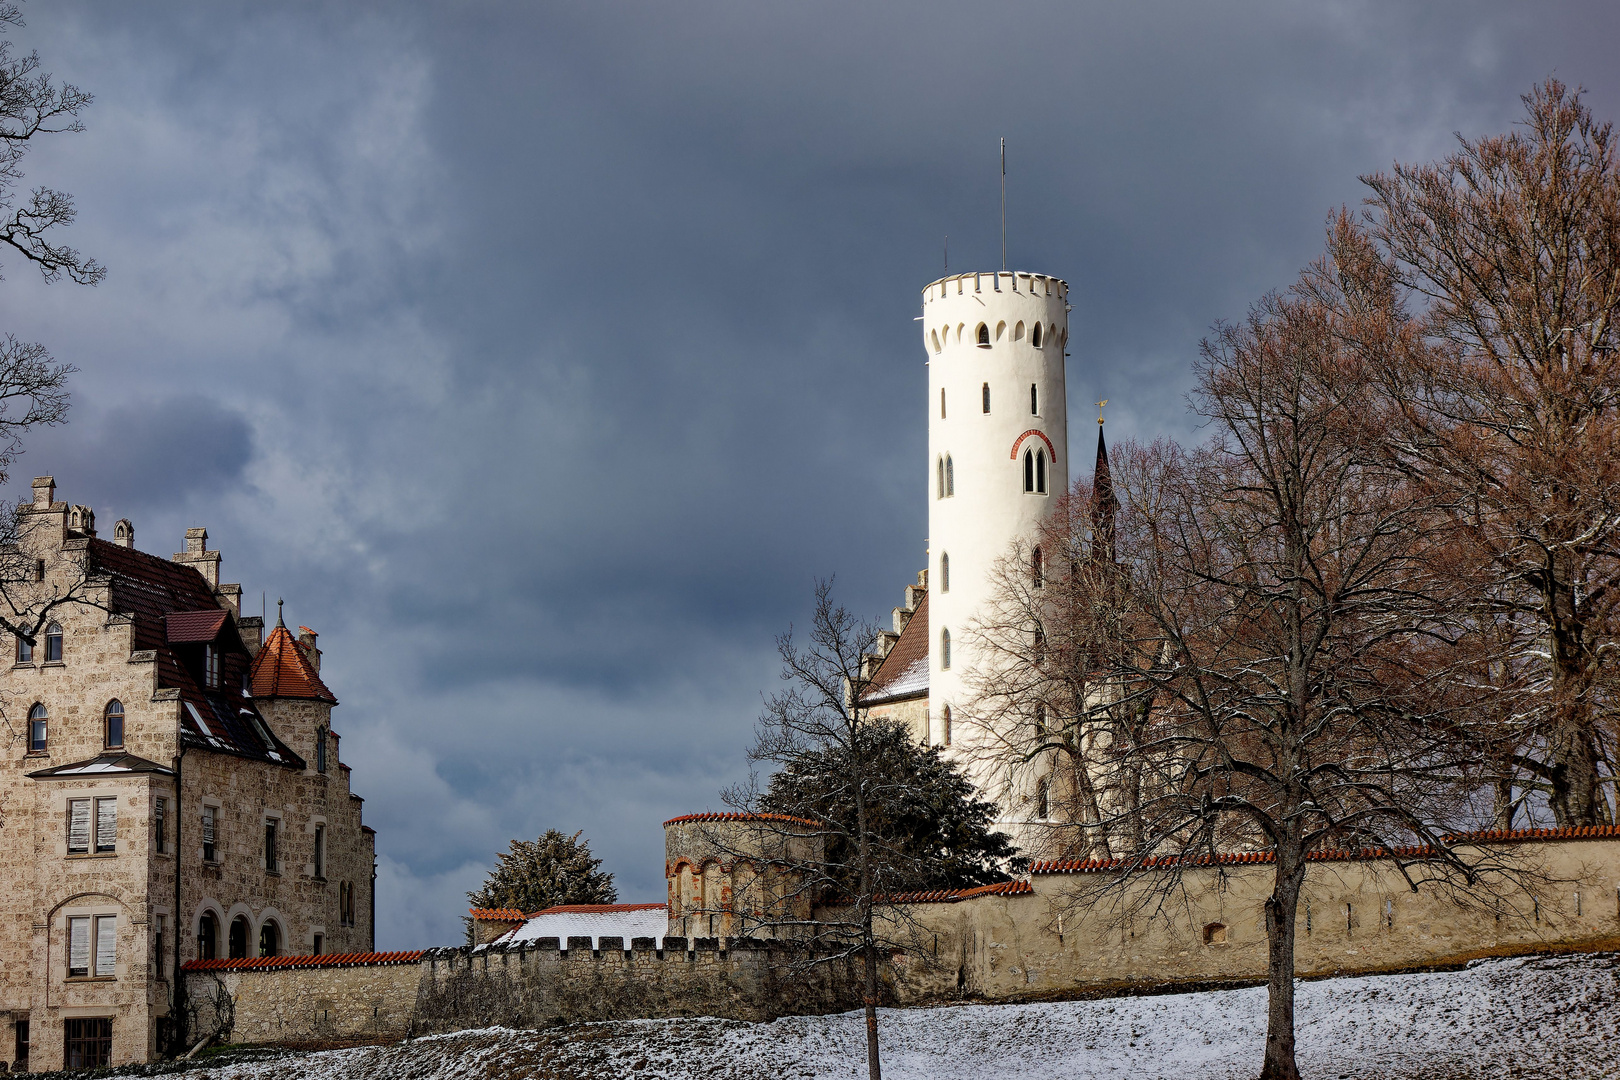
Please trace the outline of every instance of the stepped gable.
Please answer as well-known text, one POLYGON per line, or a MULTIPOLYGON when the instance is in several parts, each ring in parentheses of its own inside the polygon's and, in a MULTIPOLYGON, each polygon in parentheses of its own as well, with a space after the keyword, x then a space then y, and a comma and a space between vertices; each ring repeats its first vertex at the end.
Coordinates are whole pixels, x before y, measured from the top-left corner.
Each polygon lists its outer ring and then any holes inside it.
POLYGON ((928 592, 923 592, 915 610, 901 631, 898 639, 874 674, 860 704, 868 706, 927 696, 929 687, 928 592))
POLYGON ((194 568, 101 539, 86 538, 86 574, 104 576, 108 581, 108 608, 132 620, 132 652, 150 652, 155 660, 157 689, 178 691, 182 707, 182 735, 187 745, 302 769, 304 761, 273 734, 249 698, 241 693, 241 678, 249 659, 233 620, 206 579, 194 568), (203 687, 184 651, 206 644, 217 644, 225 661, 219 689, 203 687))
POLYGON ((336 705, 337 700, 321 679, 300 645, 283 624, 278 623, 254 658, 252 672, 252 687, 254 696, 260 698, 298 698, 320 700, 336 705))

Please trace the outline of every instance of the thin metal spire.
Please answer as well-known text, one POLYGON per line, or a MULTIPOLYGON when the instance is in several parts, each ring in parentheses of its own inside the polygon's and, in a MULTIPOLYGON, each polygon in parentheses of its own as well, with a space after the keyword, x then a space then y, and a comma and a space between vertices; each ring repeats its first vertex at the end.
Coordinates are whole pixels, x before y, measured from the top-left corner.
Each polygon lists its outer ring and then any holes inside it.
POLYGON ((278 627, 285 628, 285 625, 283 620, 282 611, 284 601, 278 597, 278 627))
POLYGON ((1001 240, 1002 270, 1006 271, 1007 267, 1006 250, 1006 175, 1005 140, 1003 136, 1000 141, 1001 147, 1000 153, 1001 163, 1001 240))

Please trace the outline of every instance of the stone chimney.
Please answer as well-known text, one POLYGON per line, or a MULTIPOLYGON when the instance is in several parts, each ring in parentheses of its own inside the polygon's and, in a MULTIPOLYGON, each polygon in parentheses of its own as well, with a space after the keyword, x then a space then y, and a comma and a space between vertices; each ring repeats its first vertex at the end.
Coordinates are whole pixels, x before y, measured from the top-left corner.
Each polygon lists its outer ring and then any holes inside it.
POLYGON ((192 566, 200 572, 210 587, 215 589, 219 588, 220 553, 216 551, 208 551, 206 546, 208 537, 207 528, 199 527, 188 528, 186 535, 186 551, 172 555, 173 562, 192 566))
POLYGON ((54 500, 55 485, 53 476, 44 476, 35 478, 32 483, 33 493, 33 505, 38 508, 45 509, 49 508, 54 500))
POLYGON ((310 628, 303 626, 299 626, 298 642, 314 670, 319 673, 321 666, 321 651, 317 647, 316 642, 318 634, 310 628))

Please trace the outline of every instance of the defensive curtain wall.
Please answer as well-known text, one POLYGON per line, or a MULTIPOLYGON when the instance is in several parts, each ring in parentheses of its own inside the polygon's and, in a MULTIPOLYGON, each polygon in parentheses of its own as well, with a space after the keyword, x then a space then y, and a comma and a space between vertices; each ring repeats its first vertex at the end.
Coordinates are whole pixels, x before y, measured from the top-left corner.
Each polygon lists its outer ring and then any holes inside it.
MULTIPOLYGON (((657 938, 550 938, 401 953, 199 961, 186 966, 199 1035, 217 1029, 227 1041, 293 1043, 391 1039, 496 1024, 525 1027, 614 1018, 707 1015, 749 1020, 851 1009, 860 1005, 855 968, 840 961, 805 969, 803 949, 789 939, 672 936, 657 938)), ((907 937, 919 951, 891 955, 883 970, 887 1000, 904 1005, 965 998, 996 1002, 1136 992, 1173 985, 1245 984, 1264 980, 1266 960, 1263 904, 1273 872, 1261 855, 1236 855, 1183 871, 1182 885, 1151 915, 1117 918, 1106 899, 1088 915, 1074 901, 1087 890, 1119 882, 1117 868, 1094 862, 1037 864, 1026 878, 1001 885, 907 896, 907 937)), ((1388 861, 1357 852, 1317 852, 1308 871, 1297 948, 1298 971, 1305 976, 1383 972, 1454 965, 1485 956, 1620 948, 1620 827, 1477 834, 1469 840, 1537 881, 1529 890, 1507 889, 1495 907, 1463 903, 1432 881, 1414 891, 1388 861)), ((670 887, 685 909, 671 918, 671 930, 708 917, 709 903, 742 895, 729 880, 740 862, 710 853, 693 880, 711 885, 706 897, 674 875, 670 887)), ((671 823, 670 838, 692 838, 692 818, 671 823)), ((1147 891, 1166 879, 1150 871, 1130 887, 1147 891)))

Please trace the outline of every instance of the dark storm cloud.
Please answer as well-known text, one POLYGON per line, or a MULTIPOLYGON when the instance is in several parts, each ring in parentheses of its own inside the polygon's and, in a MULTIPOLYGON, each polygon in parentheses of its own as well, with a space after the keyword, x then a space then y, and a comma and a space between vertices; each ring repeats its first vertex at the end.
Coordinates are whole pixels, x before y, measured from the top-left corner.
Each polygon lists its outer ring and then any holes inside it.
MULTIPOLYGON (((172 552, 187 524, 207 524, 248 595, 287 596, 289 617, 321 629, 345 747, 383 858, 379 911, 383 948, 454 938, 458 903, 495 847, 548 827, 586 829, 632 899, 661 896, 659 819, 706 806, 736 776, 760 693, 775 687, 770 636, 805 616, 812 577, 837 572, 844 598, 875 615, 889 609, 925 558, 925 369, 912 318, 949 234, 952 270, 999 266, 997 139, 1009 139, 1008 261, 1071 281, 1070 415, 1107 396, 1116 436, 1195 435, 1181 399, 1200 335, 1288 279, 1319 249, 1327 213, 1361 198, 1358 174, 1446 152, 1453 134, 1502 131, 1519 115, 1518 95, 1549 74, 1586 85, 1600 114, 1620 116, 1612 45, 1620 20, 1610 5, 1171 4, 143 5, 138 11, 85 2, 33 6, 26 38, 53 70, 98 94, 86 134, 51 142, 29 160, 30 176, 74 190, 83 210, 72 241, 113 268, 98 290, 45 287, 8 265, 0 320, 83 369, 75 423, 34 442, 21 470, 56 471, 64 499, 138 507, 141 547, 172 552), (186 399, 206 399, 210 422, 182 436, 169 420, 186 399)), ((1075 423, 1077 461, 1090 449, 1089 423, 1075 423)))

